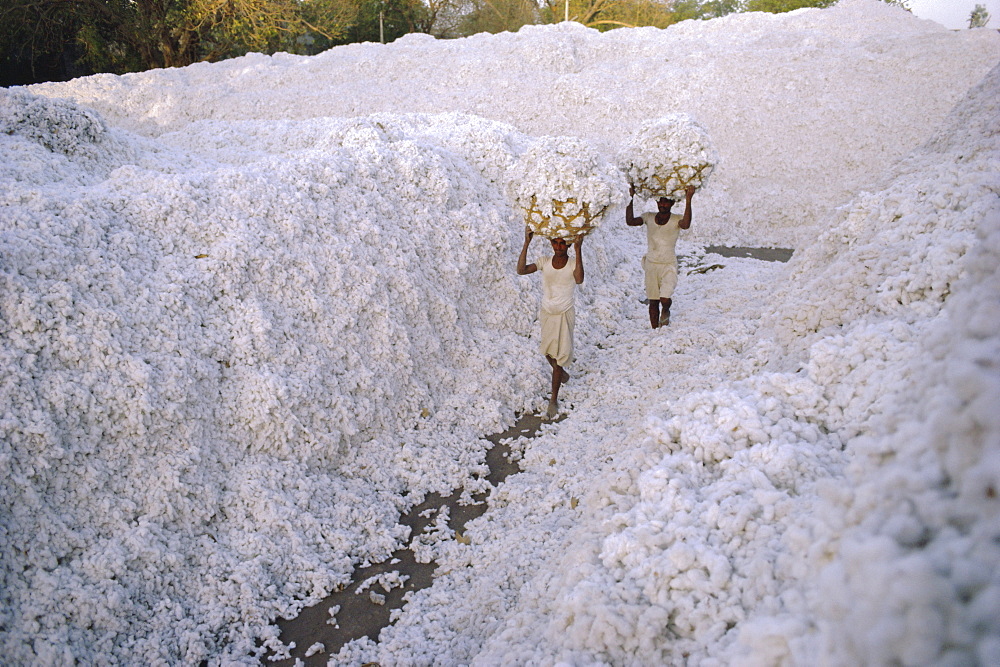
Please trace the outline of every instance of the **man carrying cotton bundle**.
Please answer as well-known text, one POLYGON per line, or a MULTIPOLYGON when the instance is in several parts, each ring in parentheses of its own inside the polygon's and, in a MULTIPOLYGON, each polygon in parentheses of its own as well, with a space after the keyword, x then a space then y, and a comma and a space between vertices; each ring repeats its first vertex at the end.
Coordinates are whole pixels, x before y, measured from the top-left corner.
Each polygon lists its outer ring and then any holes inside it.
POLYGON ((675 248, 679 232, 690 228, 692 217, 692 196, 696 187, 688 186, 685 190, 685 210, 682 216, 671 212, 675 202, 667 197, 660 197, 657 201, 658 211, 642 213, 638 218, 633 214, 633 201, 636 186, 630 184, 630 202, 626 205, 625 216, 626 224, 630 226, 647 225, 647 254, 642 257, 642 264, 645 274, 645 291, 648 302, 650 323, 653 329, 669 324, 673 293, 677 284, 678 272, 675 248))
POLYGON ((517 264, 517 273, 522 276, 541 270, 543 291, 540 313, 542 333, 541 350, 552 368, 552 392, 547 411, 548 418, 553 419, 558 413, 559 387, 570 378, 564 367, 572 359, 575 316, 575 287, 584 281, 582 239, 599 225, 605 212, 621 199, 616 182, 620 182, 620 172, 582 139, 570 137, 539 137, 518 159, 519 177, 510 186, 513 197, 525 216, 526 225, 524 243, 517 264), (550 240, 553 255, 527 265, 527 249, 535 233, 550 240), (567 251, 570 244, 574 245, 575 257, 570 257, 567 251))
POLYGON ((679 231, 690 227, 692 215, 691 199, 695 190, 703 186, 719 160, 705 129, 685 113, 675 113, 645 122, 622 147, 618 155, 619 166, 628 179, 630 197, 634 198, 638 190, 641 195, 657 199, 657 212, 643 213, 639 218, 634 215, 632 198, 626 206, 625 219, 628 226, 646 225, 648 248, 642 262, 645 275, 645 291, 649 306, 649 318, 653 329, 669 324, 672 295, 677 283, 677 262, 675 249, 679 231), (686 206, 683 216, 671 213, 673 206, 683 194, 686 206))
POLYGON ((582 252, 583 235, 578 236, 573 244, 575 256, 569 257, 567 240, 558 237, 550 239, 553 255, 540 258, 536 263, 527 264, 527 249, 534 235, 530 227, 526 227, 524 243, 517 262, 517 275, 528 275, 540 270, 542 275, 542 298, 539 318, 541 325, 541 341, 540 348, 552 368, 552 391, 546 414, 552 420, 558 413, 558 396, 560 385, 570 379, 564 367, 571 361, 573 352, 573 332, 575 321, 575 286, 584 282, 584 270, 582 252))

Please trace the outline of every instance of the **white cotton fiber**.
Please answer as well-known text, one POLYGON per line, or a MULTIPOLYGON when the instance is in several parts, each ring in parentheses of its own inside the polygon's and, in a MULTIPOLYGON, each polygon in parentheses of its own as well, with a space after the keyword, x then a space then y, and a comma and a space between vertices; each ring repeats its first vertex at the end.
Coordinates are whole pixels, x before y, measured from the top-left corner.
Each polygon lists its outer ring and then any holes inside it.
MULTIPOLYGON (((273 619, 329 592, 359 561, 387 556, 406 536, 396 512, 431 490, 447 491, 463 483, 475 492, 486 442, 477 439, 529 402, 536 291, 516 278, 509 248, 520 239, 520 220, 493 175, 501 173, 519 139, 510 128, 477 119, 380 118, 366 122, 305 122, 300 126, 242 125, 253 151, 241 165, 231 145, 212 140, 220 125, 197 125, 188 136, 145 142, 123 134, 115 140, 143 155, 140 165, 128 163, 129 151, 100 151, 104 134, 85 133, 67 154, 100 157, 101 162, 72 165, 84 177, 50 190, 37 191, 38 173, 58 181, 66 160, 50 136, 65 127, 103 127, 98 117, 71 104, 12 93, 15 101, 63 124, 10 136, 43 160, 24 177, 16 160, 0 200, 5 212, 0 248, 4 414, 0 426, 9 481, 3 500, 10 517, 4 563, 5 652, 17 661, 29 661, 37 642, 65 645, 76 659, 168 656, 193 662, 224 653, 243 654, 273 619), (483 129, 466 160, 461 137, 447 139, 452 125, 483 129), (186 623, 163 620, 156 610, 164 603, 182 608, 186 623), (222 645, 216 636, 237 619, 245 630, 222 645), (322 152, 302 136, 328 142, 322 152), (109 589, 116 591, 114 608, 105 607, 109 589), (482 391, 486 375, 496 391, 482 391)), ((602 262, 594 263, 591 279, 599 282, 602 262)))
POLYGON ((363 117, 370 114, 462 112, 508 124, 531 136, 569 136, 582 138, 611 158, 643 122, 674 113, 690 114, 706 129, 719 153, 719 166, 699 196, 701 219, 690 231, 699 241, 796 247, 813 239, 828 210, 845 202, 859 190, 869 189, 887 168, 925 140, 959 98, 1000 58, 998 35, 992 30, 951 31, 878 0, 843 0, 827 10, 774 15, 763 13, 734 14, 711 21, 682 22, 664 30, 649 28, 600 32, 573 22, 526 27, 516 33, 483 34, 457 40, 422 40, 388 45, 352 43, 312 57, 252 54, 219 63, 150 71, 122 77, 103 75, 31 87, 36 94, 77 99, 117 126, 154 136, 205 120, 262 120, 277 125, 293 119, 363 117))
POLYGON ((990 664, 997 655, 997 357, 998 229, 996 72, 1000 38, 993 30, 947 31, 878 0, 843 0, 826 10, 740 14, 672 26, 599 32, 572 22, 454 40, 408 37, 391 44, 346 44, 313 57, 263 54, 122 76, 100 75, 0 92, 0 465, 0 649, 11 664, 256 664, 265 650, 298 658, 314 642, 282 647, 276 623, 347 583, 355 566, 384 559, 406 543, 439 565, 433 586, 408 595, 392 626, 328 656, 333 664, 858 664, 873 655, 887 663, 990 664), (537 350, 538 276, 515 276, 525 219, 513 192, 525 186, 611 205, 586 245, 587 279, 577 290, 576 357, 560 396, 569 417, 509 443, 523 470, 489 491, 483 437, 544 406, 552 371, 537 350), (640 266, 645 239, 623 223, 626 174, 604 168, 646 121, 686 113, 710 135, 719 162, 693 199, 694 224, 677 242, 681 262, 670 327, 649 330, 640 266), (466 525, 461 543, 443 514, 419 537, 398 523, 399 514, 436 491, 490 492, 485 515, 466 525), (790 265, 708 253, 717 244, 794 247, 790 265), (580 141, 587 160, 561 165, 554 149, 580 141), (536 141, 558 144, 522 163, 536 141))
POLYGON ((585 141, 571 137, 541 137, 534 140, 519 157, 516 164, 517 177, 511 180, 510 190, 518 206, 524 213, 526 223, 536 233, 547 238, 561 238, 572 240, 587 234, 599 225, 611 206, 621 201, 621 174, 598 152, 585 141))
POLYGON ((705 129, 687 114, 677 113, 645 122, 619 150, 617 161, 629 182, 635 185, 637 194, 649 198, 666 197, 675 201, 683 201, 687 187, 702 188, 718 162, 718 155, 705 129))
MULTIPOLYGON (((820 550, 803 562, 812 570, 804 601, 793 610, 811 622, 790 658, 798 664, 821 658, 833 664, 852 664, 862 661, 909 664, 972 664, 992 650, 998 627, 981 614, 989 606, 994 617, 999 558, 996 447, 1000 440, 995 404, 1000 392, 1000 330, 979 324, 994 311, 1000 289, 997 273, 1000 232, 1000 204, 995 185, 983 177, 1000 156, 997 98, 1000 94, 1000 66, 971 91, 937 135, 905 161, 885 190, 865 196, 857 210, 899 209, 937 188, 946 203, 954 192, 971 199, 961 211, 940 204, 933 225, 914 228, 904 216, 884 220, 883 234, 897 234, 913 247, 946 246, 960 238, 967 248, 958 254, 946 292, 886 308, 871 300, 864 320, 845 317, 859 310, 857 303, 841 308, 843 337, 865 341, 847 379, 830 386, 859 398, 864 409, 838 412, 839 429, 846 435, 845 452, 852 462, 842 483, 853 490, 844 497, 829 496, 816 509, 828 523, 815 544, 820 550), (943 186, 939 179, 941 164, 957 170, 963 176, 943 186), (880 379, 862 383, 849 377, 863 369, 880 379), (900 184, 918 184, 908 197, 901 194, 900 184), (975 237, 964 241, 966 229, 975 237), (878 328, 878 338, 867 337, 878 328)), ((855 271, 840 274, 841 282, 862 299, 873 288, 868 275, 884 281, 905 272, 920 282, 944 266, 917 261, 902 247, 892 267, 871 273, 871 260, 857 261, 858 253, 881 262, 864 243, 841 248, 827 267, 855 257, 855 271)), ((753 665, 757 642, 747 635, 745 656, 753 665)), ((820 328, 825 340, 841 338, 820 328)), ((835 227, 830 238, 844 232, 835 227)))

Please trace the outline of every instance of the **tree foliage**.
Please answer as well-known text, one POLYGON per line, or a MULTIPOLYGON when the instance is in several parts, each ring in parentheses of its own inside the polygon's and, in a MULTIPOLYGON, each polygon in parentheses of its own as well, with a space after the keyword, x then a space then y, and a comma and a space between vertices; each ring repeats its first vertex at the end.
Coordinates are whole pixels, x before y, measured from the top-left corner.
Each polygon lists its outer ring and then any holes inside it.
POLYGON ((630 1, 617 2, 607 8, 597 20, 591 23, 592 27, 602 30, 625 26, 650 26, 660 28, 665 28, 679 20, 671 5, 655 0, 628 0, 630 1))
MULTIPOLYGON (((203 60, 217 60, 254 51, 273 53, 280 50, 296 53, 312 53, 344 41, 365 17, 366 0, 5 0, 0 9, 0 60, 6 69, 19 64, 33 67, 42 60, 70 55, 85 71, 122 73, 160 67, 182 66, 203 60)), ((384 5, 424 6, 417 0, 384 0, 384 5)), ((403 22, 402 32, 415 28, 418 16, 403 22)), ((3 80, 4 85, 19 82, 3 80)))
POLYGON ((744 11, 755 11, 775 13, 781 13, 809 7, 823 8, 834 4, 837 0, 748 0, 744 7, 744 11))
POLYGON ((683 20, 691 19, 712 18, 719 7, 730 5, 734 7, 739 0, 569 0, 568 8, 565 0, 542 0, 540 19, 547 24, 565 20, 568 14, 568 19, 601 30, 623 27, 649 26, 663 28, 683 20))
POLYGON ((482 32, 497 33, 507 31, 515 31, 525 25, 539 23, 539 8, 533 0, 469 0, 461 9, 463 15, 458 24, 458 33, 465 35, 470 35, 482 32))
MULTIPOLYGON (((781 13, 804 8, 824 8, 834 5, 839 0, 731 0, 717 0, 732 5, 736 5, 736 8, 729 11, 752 12, 756 11, 774 13, 781 13)), ((881 0, 885 3, 909 10, 909 0, 881 0)))
POLYGON ((985 27, 988 23, 990 19, 990 15, 985 6, 981 4, 976 4, 971 12, 968 20, 970 29, 975 28, 985 27))

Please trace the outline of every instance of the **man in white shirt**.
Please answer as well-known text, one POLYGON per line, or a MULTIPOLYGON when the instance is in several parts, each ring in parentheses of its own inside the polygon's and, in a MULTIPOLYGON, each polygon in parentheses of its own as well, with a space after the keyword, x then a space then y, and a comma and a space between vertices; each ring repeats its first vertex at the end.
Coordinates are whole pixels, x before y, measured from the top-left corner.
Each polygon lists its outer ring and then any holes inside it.
POLYGON ((642 264, 645 274, 645 290, 648 303, 651 327, 655 329, 669 324, 673 293, 677 283, 678 270, 675 249, 679 232, 690 227, 692 216, 691 198, 695 190, 694 185, 686 188, 686 206, 683 216, 671 213, 675 201, 666 197, 659 197, 656 212, 647 212, 636 218, 633 212, 634 184, 630 184, 630 200, 626 207, 625 218, 627 226, 640 226, 645 224, 647 229, 647 254, 642 257, 642 264))
POLYGON ((540 348, 552 368, 552 392, 547 411, 547 418, 552 419, 558 415, 558 394, 561 384, 569 380, 569 375, 563 368, 572 359, 575 316, 574 298, 576 285, 584 282, 584 269, 582 255, 583 234, 574 241, 575 257, 569 257, 567 241, 561 238, 550 239, 553 255, 540 258, 537 263, 526 264, 528 246, 533 237, 533 231, 526 226, 524 243, 517 262, 517 275, 528 275, 541 269, 543 293, 539 315, 542 331, 540 348))

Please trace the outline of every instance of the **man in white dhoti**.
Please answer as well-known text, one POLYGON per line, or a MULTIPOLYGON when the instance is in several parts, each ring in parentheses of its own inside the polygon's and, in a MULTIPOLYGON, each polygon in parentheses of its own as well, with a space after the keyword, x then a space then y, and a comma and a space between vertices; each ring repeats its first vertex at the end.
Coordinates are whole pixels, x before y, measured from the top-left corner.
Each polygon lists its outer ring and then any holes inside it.
POLYGON ((692 216, 692 208, 691 201, 695 188, 690 185, 686 190, 686 206, 683 216, 671 213, 675 201, 666 197, 660 197, 657 203, 658 212, 645 212, 637 218, 633 213, 634 184, 630 184, 630 200, 626 207, 625 218, 628 226, 640 226, 645 224, 647 229, 647 253, 642 259, 642 264, 645 274, 645 290, 648 303, 650 323, 653 329, 669 324, 673 293, 677 283, 678 270, 675 249, 679 232, 690 227, 692 216))
POLYGON ((542 296, 540 318, 542 332, 540 349, 552 367, 552 392, 547 411, 547 417, 552 420, 558 413, 558 395, 561 384, 569 380, 569 375, 563 367, 572 360, 573 348, 573 331, 575 320, 574 293, 576 285, 584 282, 584 269, 582 255, 583 234, 574 241, 575 257, 569 257, 567 241, 561 238, 550 239, 553 255, 540 258, 537 263, 527 264, 527 251, 534 232, 526 226, 524 243, 517 262, 517 274, 526 275, 542 270, 542 296))

